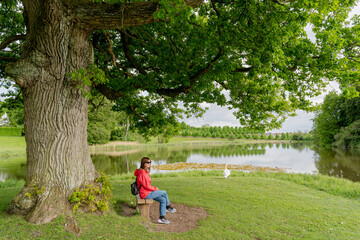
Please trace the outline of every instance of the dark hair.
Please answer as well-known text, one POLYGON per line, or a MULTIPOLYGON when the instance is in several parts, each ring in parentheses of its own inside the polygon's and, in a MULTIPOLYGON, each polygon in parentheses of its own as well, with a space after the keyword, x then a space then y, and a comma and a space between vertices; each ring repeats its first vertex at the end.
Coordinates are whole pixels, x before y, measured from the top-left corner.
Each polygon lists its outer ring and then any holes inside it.
POLYGON ((150 160, 151 159, 147 157, 143 157, 141 160, 141 164, 140 169, 145 169, 144 166, 146 162, 150 160))

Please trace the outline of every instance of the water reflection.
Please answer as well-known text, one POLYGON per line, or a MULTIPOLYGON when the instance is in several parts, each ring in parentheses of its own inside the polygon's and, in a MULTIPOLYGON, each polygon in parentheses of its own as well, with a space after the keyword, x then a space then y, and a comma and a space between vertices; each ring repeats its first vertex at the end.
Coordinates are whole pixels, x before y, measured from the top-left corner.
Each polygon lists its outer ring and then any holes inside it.
POLYGON ((128 150, 129 154, 124 154, 120 151, 117 157, 115 152, 111 151, 111 155, 106 155, 106 153, 94 154, 91 156, 96 168, 97 169, 106 173, 107 174, 118 174, 130 172, 134 172, 135 169, 139 167, 141 157, 146 156, 153 160, 153 164, 166 164, 180 162, 187 162, 192 156, 197 155, 204 156, 209 159, 216 159, 230 157, 248 156, 253 155, 259 156, 266 154, 265 145, 255 144, 250 145, 203 145, 177 146, 172 146, 166 147, 162 146, 154 148, 155 147, 147 147, 140 149, 136 152, 128 150))
MULTIPOLYGON (((332 176, 349 179, 353 181, 360 181, 360 151, 350 151, 326 149, 314 149, 310 143, 296 143, 286 144, 282 143, 264 144, 248 144, 244 145, 232 144, 224 144, 214 143, 210 144, 196 143, 186 143, 188 144, 164 145, 118 146, 106 151, 103 149, 96 149, 91 156, 97 170, 104 172, 110 175, 127 173, 129 172, 133 173, 135 169, 139 167, 141 158, 146 155, 153 160, 153 164, 160 164, 181 162, 200 163, 222 163, 245 165, 250 164, 256 166, 287 168, 290 172, 307 173, 319 173, 332 176)), ((10 178, 24 179, 26 175, 26 162, 24 158, 15 158, 0 161, 0 181, 10 178)))
POLYGON ((257 166, 278 167, 288 169, 289 172, 304 173, 319 173, 336 177, 347 178, 354 181, 360 181, 360 152, 325 149, 314 149, 311 144, 305 142, 288 144, 280 143, 235 145, 237 144, 215 145, 211 145, 195 144, 189 145, 145 147, 134 153, 122 156, 108 156, 107 160, 102 163, 105 155, 92 155, 92 158, 97 168, 109 174, 132 172, 139 166, 141 157, 146 156, 150 157, 155 165, 160 164, 180 162, 207 163, 249 164, 257 166), (122 164, 116 166, 116 162, 123 162, 121 170, 117 168, 122 164))
POLYGON ((144 156, 148 156, 153 160, 153 164, 160 164, 182 162, 205 163, 251 164, 257 166, 279 167, 291 169, 295 172, 311 173, 316 171, 313 161, 312 153, 309 149, 311 145, 305 143, 287 144, 282 143, 260 144, 247 144, 243 145, 235 144, 204 144, 194 143, 192 144, 169 145, 163 146, 142 146, 135 151, 133 146, 127 148, 125 147, 119 148, 117 153, 113 148, 110 152, 99 151, 96 155, 96 151, 92 156, 93 161, 98 169, 108 174, 112 174, 132 172, 140 165, 140 159, 144 156), (116 164, 116 162, 123 162, 123 164, 116 164), (304 153, 298 154, 304 151, 304 153))
POLYGON ((0 162, 0 181, 4 181, 7 179, 25 179, 26 177, 27 172, 26 163, 26 159, 24 158, 14 158, 10 159, 2 160, 0 162))
POLYGON ((319 172, 320 173, 326 175, 349 179, 353 181, 360 181, 360 151, 353 150, 351 151, 346 151, 338 149, 335 150, 331 149, 315 149, 315 164, 319 172))

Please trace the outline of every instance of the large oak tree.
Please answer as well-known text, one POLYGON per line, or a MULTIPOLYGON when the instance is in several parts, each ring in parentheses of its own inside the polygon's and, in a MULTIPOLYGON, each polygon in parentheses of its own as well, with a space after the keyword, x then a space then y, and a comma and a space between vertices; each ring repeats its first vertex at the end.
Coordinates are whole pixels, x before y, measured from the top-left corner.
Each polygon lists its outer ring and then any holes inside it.
POLYGON ((183 110, 188 114, 201 114, 200 103, 205 102, 231 106, 242 124, 264 129, 278 127, 286 116, 298 109, 310 110, 311 106, 307 98, 319 93, 336 61, 340 50, 334 38, 354 0, 337 1, 291 0, 162 0, 158 1, 116 0, 95 1, 87 0, 1 0, 0 45, 0 70, 3 78, 12 78, 21 89, 24 100, 25 112, 24 124, 26 133, 28 174, 24 188, 12 202, 10 209, 13 213, 25 214, 28 220, 34 223, 48 222, 69 210, 68 196, 78 187, 93 182, 99 175, 91 161, 86 140, 87 112, 87 92, 95 95, 100 93, 115 101, 118 109, 132 114, 140 131, 147 133, 172 123, 183 110), (319 37, 316 42, 309 40, 304 29, 311 21, 319 37), (43 193, 29 198, 27 193, 33 191, 34 185, 39 189, 44 189, 43 193))

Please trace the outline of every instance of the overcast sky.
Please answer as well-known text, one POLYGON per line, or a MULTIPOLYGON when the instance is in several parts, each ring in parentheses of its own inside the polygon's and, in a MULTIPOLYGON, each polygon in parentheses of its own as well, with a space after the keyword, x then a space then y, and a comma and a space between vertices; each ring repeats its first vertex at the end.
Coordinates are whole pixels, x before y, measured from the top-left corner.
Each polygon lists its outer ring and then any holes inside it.
MULTIPOLYGON (((209 110, 204 114, 202 118, 196 118, 182 119, 186 124, 197 127, 200 127, 205 124, 209 124, 211 126, 227 126, 240 127, 239 121, 235 117, 232 111, 227 109, 226 107, 221 107, 214 104, 208 104, 206 103, 201 106, 205 107, 209 107, 209 110)), ((312 129, 312 120, 314 117, 314 113, 308 113, 304 111, 298 111, 297 116, 293 117, 289 117, 284 123, 281 129, 275 129, 268 132, 294 132, 298 131, 307 132, 312 129)), ((322 103, 326 93, 334 90, 340 92, 338 84, 334 82, 329 84, 326 92, 319 96, 310 100, 315 103, 322 103)))
MULTIPOLYGON (((204 104, 203 106, 209 107, 209 110, 204 114, 202 118, 196 118, 182 119, 185 123, 192 126, 199 127, 205 124, 209 124, 211 126, 240 126, 239 121, 235 117, 232 112, 225 107, 220 107, 214 104, 204 104)), ((296 117, 291 117, 286 120, 283 125, 281 129, 272 130, 272 132, 294 132, 298 131, 307 132, 312 129, 312 120, 314 116, 314 113, 307 113, 304 111, 298 111, 296 117)), ((360 4, 353 9, 349 15, 349 19, 355 14, 360 14, 360 4)), ((339 91, 338 85, 335 83, 331 83, 327 89, 328 92, 334 90, 339 91)), ((321 103, 326 95, 326 92, 320 96, 311 100, 314 102, 321 103)), ((315 39, 314 35, 311 31, 310 25, 306 30, 310 39, 315 39)), ((0 94, 6 90, 0 87, 0 94)))

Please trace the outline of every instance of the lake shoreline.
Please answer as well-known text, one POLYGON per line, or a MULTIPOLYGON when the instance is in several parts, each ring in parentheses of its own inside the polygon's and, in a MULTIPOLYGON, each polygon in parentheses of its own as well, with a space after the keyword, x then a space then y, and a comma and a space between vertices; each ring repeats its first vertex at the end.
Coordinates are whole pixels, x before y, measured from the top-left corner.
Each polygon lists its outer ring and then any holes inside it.
POLYGON ((240 143, 244 144, 267 143, 274 143, 272 144, 281 143, 289 143, 304 142, 308 142, 309 141, 304 141, 282 140, 275 140, 249 139, 241 139, 231 140, 224 138, 219 138, 191 137, 178 137, 176 136, 170 139, 173 140, 168 143, 159 143, 155 142, 143 143, 128 141, 114 141, 104 144, 99 144, 89 145, 90 148, 102 147, 121 146, 127 146, 150 145, 162 145, 160 146, 172 145, 178 143, 205 143, 209 142, 224 143, 229 143, 229 144, 233 143, 240 144, 240 143), (174 140, 175 139, 183 139, 179 141, 174 140), (190 139, 192 140, 187 140, 190 139))

